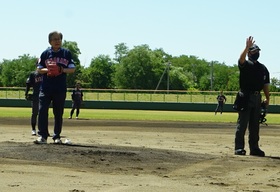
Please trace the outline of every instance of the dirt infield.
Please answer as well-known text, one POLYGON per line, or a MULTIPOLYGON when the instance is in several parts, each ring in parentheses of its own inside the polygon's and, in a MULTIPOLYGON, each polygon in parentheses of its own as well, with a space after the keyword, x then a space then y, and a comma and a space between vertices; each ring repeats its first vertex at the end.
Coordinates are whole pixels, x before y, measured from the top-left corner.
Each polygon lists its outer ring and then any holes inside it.
MULTIPOLYGON (((26 192, 40 191, 45 192, 58 191, 62 192, 125 191, 129 192, 156 191, 180 191, 211 191, 215 192, 234 191, 258 192, 265 191, 280 191, 280 126, 261 126, 261 137, 260 144, 267 156, 263 158, 250 156, 237 156, 233 155, 235 124, 218 124, 183 122, 112 121, 81 119, 65 119, 62 135, 62 140, 68 139, 72 140, 72 145, 55 145, 49 137, 47 145, 36 145, 32 142, 37 138, 32 136, 28 119, 0 118, 0 191, 7 192, 19 191, 26 192)), ((54 122, 50 120, 50 133, 54 122)), ((246 150, 249 151, 246 137, 246 150)))

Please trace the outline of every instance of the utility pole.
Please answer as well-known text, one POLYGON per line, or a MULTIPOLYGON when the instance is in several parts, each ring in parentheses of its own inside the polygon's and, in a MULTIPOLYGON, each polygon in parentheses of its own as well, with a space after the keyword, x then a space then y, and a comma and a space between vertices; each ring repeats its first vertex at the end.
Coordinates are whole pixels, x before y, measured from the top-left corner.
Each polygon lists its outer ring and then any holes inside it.
POLYGON ((169 61, 166 65, 164 72, 163 72, 161 77, 159 81, 155 90, 155 92, 158 88, 160 84, 165 73, 167 74, 167 91, 169 94, 169 74, 171 62, 169 61))
POLYGON ((170 64, 171 66, 170 60, 167 64, 167 93, 169 93, 169 78, 170 64))
POLYGON ((211 63, 211 69, 210 76, 211 88, 211 92, 213 89, 213 60, 211 63))

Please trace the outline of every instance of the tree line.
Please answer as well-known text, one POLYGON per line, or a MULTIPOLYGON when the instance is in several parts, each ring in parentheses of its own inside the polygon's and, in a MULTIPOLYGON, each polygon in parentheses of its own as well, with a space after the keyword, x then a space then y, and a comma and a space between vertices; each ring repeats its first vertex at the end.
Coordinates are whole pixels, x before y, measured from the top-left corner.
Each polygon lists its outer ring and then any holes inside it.
MULTIPOLYGON (((125 43, 120 43, 115 46, 115 58, 110 58, 110 56, 101 54, 91 59, 89 67, 82 66, 79 59, 80 51, 76 42, 63 40, 63 46, 71 51, 76 67, 76 72, 67 76, 67 83, 68 87, 74 87, 76 82, 80 82, 84 88, 101 89, 122 89, 167 90, 182 90, 221 91, 219 90, 236 91, 239 89, 239 70, 237 64, 232 66, 228 66, 224 63, 216 61, 207 61, 204 59, 200 59, 196 56, 181 55, 179 56, 173 56, 167 53, 162 49, 150 49, 147 44, 135 46, 130 50, 125 43)), ((0 87, 25 87, 26 80, 30 72, 36 69, 35 64, 38 56, 31 56, 27 53, 15 59, 9 60, 4 59, 0 64, 0 87)), ((271 91, 275 92, 279 92, 279 80, 275 78, 271 78, 271 91)))

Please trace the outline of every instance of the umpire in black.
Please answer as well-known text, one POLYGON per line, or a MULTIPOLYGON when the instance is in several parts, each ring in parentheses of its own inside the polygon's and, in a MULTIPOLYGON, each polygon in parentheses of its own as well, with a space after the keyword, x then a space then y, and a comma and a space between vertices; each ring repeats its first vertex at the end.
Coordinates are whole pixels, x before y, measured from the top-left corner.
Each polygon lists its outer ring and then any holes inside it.
POLYGON ((260 49, 255 43, 254 39, 250 36, 246 41, 246 46, 242 53, 238 61, 238 65, 240 73, 239 82, 240 87, 240 91, 244 93, 245 97, 247 97, 246 108, 244 111, 239 111, 235 136, 235 155, 244 155, 247 153, 244 149, 245 144, 244 139, 245 133, 248 126, 249 134, 248 139, 250 151, 250 155, 264 157, 265 153, 259 148, 259 121, 261 109, 261 93, 262 89, 266 98, 265 100, 264 100, 268 108, 269 102, 269 88, 270 80, 269 73, 266 67, 262 64, 258 62, 258 60, 260 53, 260 49), (248 56, 248 60, 246 60, 246 55, 248 56))

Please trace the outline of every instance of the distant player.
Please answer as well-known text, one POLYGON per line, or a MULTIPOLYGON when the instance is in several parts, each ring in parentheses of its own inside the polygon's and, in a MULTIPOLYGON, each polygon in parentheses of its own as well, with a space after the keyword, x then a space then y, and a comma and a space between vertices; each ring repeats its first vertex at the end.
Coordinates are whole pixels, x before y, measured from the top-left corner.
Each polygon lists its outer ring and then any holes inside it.
MULTIPOLYGON (((31 120, 31 126, 32 130, 31 133, 34 137, 36 134, 36 129, 37 119, 39 107, 39 91, 40 85, 42 81, 42 75, 37 72, 37 70, 30 72, 28 79, 27 77, 26 83, 25 96, 26 100, 30 100, 31 102, 32 109, 31 120), (33 91, 32 94, 27 94, 29 93, 31 86, 33 91)), ((36 69, 38 64, 38 59, 36 63, 36 69)))
POLYGON ((216 108, 215 111, 215 116, 217 113, 219 109, 221 115, 223 112, 223 106, 226 101, 226 98, 224 94, 223 96, 223 91, 221 91, 219 95, 218 95, 216 99, 217 99, 218 103, 216 108))
POLYGON ((77 83, 75 89, 74 88, 71 95, 72 99, 72 110, 71 108, 69 119, 72 119, 73 114, 75 109, 76 109, 76 118, 77 120, 80 112, 80 108, 83 100, 83 92, 82 92, 80 83, 77 83))

